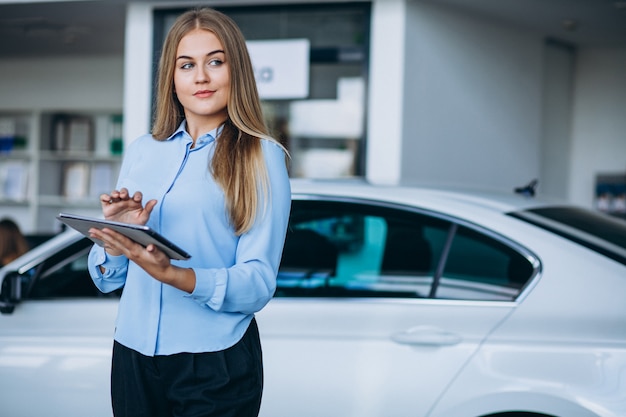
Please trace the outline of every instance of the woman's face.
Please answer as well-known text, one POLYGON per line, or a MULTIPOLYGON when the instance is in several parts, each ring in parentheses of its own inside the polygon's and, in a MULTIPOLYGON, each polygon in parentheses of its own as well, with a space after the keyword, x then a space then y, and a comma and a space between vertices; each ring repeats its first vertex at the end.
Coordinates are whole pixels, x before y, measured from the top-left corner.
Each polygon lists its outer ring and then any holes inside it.
POLYGON ((205 30, 195 29, 182 38, 177 49, 174 76, 175 93, 184 110, 188 123, 212 129, 218 126, 227 119, 227 105, 230 92, 230 80, 228 64, 225 60, 225 55, 222 44, 213 33, 205 30))

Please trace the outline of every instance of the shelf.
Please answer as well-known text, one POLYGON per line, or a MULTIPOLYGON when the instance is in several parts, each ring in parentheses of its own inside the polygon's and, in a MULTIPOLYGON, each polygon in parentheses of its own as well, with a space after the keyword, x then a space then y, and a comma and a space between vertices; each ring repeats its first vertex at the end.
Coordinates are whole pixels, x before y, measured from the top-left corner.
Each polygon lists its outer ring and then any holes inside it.
POLYGON ((66 211, 95 216, 102 214, 98 195, 112 190, 121 164, 123 148, 121 111, 64 109, 57 111, 0 111, 0 210, 3 216, 9 216, 15 219, 23 230, 31 232, 58 232, 61 224, 55 219, 59 211, 66 211))
POLYGON ((28 200, 17 200, 4 198, 0 198, 0 206, 22 207, 28 207, 30 203, 28 200))
POLYGON ((99 200, 97 196, 96 197, 72 198, 63 197, 56 195, 39 195, 40 205, 50 207, 66 207, 70 206, 78 208, 99 208, 100 206, 99 200))
POLYGON ((16 160, 20 161, 28 161, 32 159, 32 156, 29 152, 25 151, 18 151, 12 150, 11 152, 7 153, 0 153, 0 162, 16 160))
POLYGON ((68 151, 58 152, 60 151, 40 151, 40 155, 39 159, 42 161, 57 161, 61 162, 66 161, 79 161, 102 162, 116 163, 121 162, 121 156, 115 155, 103 155, 92 152, 68 151))

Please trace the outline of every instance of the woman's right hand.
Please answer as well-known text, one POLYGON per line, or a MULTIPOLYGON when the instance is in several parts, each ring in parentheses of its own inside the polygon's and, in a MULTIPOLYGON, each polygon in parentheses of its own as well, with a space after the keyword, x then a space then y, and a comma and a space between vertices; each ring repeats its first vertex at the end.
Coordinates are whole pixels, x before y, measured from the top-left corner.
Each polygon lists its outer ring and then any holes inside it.
POLYGON ((100 199, 103 213, 105 219, 119 222, 135 224, 146 224, 150 216, 152 210, 156 204, 158 200, 149 200, 144 207, 142 202, 143 196, 141 192, 137 191, 131 197, 126 187, 119 190, 114 190, 109 194, 104 194, 100 195, 100 199))

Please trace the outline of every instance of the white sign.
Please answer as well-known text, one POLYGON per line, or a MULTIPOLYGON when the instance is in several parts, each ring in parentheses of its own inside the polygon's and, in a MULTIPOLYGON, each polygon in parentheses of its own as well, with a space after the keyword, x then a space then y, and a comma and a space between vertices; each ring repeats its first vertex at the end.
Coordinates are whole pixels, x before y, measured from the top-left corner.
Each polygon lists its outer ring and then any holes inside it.
POLYGON ((307 98, 309 93, 309 75, 310 43, 308 39, 289 39, 285 40, 246 41, 254 70, 258 91, 261 99, 298 99, 307 98))

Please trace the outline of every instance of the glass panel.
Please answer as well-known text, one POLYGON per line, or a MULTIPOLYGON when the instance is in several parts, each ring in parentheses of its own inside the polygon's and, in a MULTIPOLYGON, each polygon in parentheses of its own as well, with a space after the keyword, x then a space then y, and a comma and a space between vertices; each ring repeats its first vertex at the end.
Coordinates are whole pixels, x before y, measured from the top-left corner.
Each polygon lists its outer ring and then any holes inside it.
POLYGON ((523 220, 577 243, 621 263, 626 265, 626 221, 609 215, 577 207, 545 207, 510 213, 510 216, 523 220))
POLYGON ((218 8, 223 12, 229 15, 238 25, 248 40, 264 39, 309 38, 313 47, 347 47, 362 46, 366 40, 367 34, 363 31, 369 24, 369 3, 355 3, 351 5, 331 4, 324 5, 276 6, 218 8))
POLYGON ((43 299, 77 297, 100 297, 105 296, 94 285, 87 270, 87 259, 88 253, 93 243, 88 239, 83 239, 61 250, 25 274, 23 279, 24 293, 28 299, 43 299))
MULTIPOLYGON (((290 177, 328 178, 364 176, 364 162, 365 113, 370 21, 370 3, 351 3, 346 4, 296 5, 279 5, 248 7, 227 7, 218 9, 228 15, 238 24, 247 40, 308 39, 311 44, 309 97, 301 100, 262 100, 265 117, 271 134, 288 148, 292 157, 290 161, 290 177)), ((159 51, 166 32, 183 9, 155 11, 155 51, 159 51)))
POLYGON ((292 214, 279 274, 277 296, 338 297, 403 297, 407 298, 428 297, 438 261, 441 255, 448 226, 447 222, 419 214, 396 209, 342 202, 300 201, 295 200, 292 207, 292 214))
POLYGON ((436 298, 458 299, 493 300, 513 300, 519 293, 521 289, 532 276, 534 271, 532 264, 523 256, 498 240, 462 226, 459 226, 451 245, 442 277, 436 292, 436 298))

